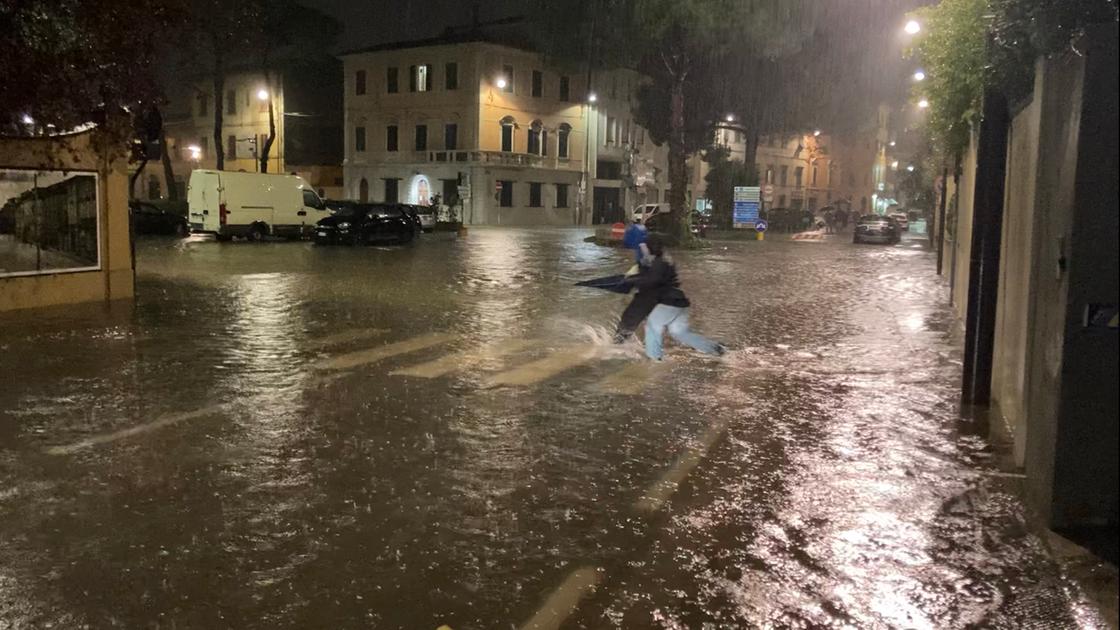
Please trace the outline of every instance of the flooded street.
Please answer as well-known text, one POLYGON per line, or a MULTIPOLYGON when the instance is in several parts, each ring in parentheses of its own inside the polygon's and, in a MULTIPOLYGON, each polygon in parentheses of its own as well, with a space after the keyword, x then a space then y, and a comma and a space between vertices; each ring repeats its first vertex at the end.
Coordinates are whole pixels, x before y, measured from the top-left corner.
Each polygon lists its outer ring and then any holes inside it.
POLYGON ((916 239, 894 246, 854 245, 844 237, 828 242, 725 242, 701 252, 675 253, 695 328, 732 348, 721 360, 669 343, 665 363, 647 363, 636 343, 614 347, 609 338, 627 297, 572 285, 575 281, 625 271, 628 255, 583 242, 585 230, 492 229, 395 248, 322 248, 303 243, 221 244, 202 239, 141 241, 137 247, 138 286, 136 303, 4 314, 0 327, 0 628, 509 628, 528 627, 617 628, 1076 628, 1082 612, 1033 533, 982 425, 957 417, 961 344, 929 251, 916 239))

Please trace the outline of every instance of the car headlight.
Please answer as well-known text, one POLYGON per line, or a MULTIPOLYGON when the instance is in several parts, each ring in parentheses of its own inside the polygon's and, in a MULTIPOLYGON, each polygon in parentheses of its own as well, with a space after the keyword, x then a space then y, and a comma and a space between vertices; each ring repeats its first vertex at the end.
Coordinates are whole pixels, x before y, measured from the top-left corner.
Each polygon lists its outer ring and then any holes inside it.
POLYGON ((347 222, 340 222, 337 226, 339 230, 346 230, 350 228, 351 227, 351 223, 347 222))

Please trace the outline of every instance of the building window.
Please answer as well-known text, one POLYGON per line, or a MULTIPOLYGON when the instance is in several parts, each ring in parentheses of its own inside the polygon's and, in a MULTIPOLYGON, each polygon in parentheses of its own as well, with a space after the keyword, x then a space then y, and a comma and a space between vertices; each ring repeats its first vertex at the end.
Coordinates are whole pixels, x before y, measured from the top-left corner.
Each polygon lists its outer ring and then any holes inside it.
POLYGON ((530 124, 527 136, 527 153, 533 155, 541 155, 543 124, 538 120, 530 124))
POLYGON ((445 66, 445 90, 454 90, 458 89, 458 65, 454 62, 448 62, 445 66))
POLYGON ((399 79, 399 71, 397 67, 388 67, 386 73, 386 83, 387 93, 393 94, 394 93, 398 93, 399 89, 398 81, 399 79))
POLYGON ((507 116, 501 120, 501 150, 504 152, 512 152, 514 144, 514 136, 515 122, 513 118, 507 116))
POLYGON ((203 136, 199 138, 198 144, 202 155, 206 155, 209 151, 209 136, 203 136))
POLYGON ((502 90, 509 93, 514 93, 514 67, 511 65, 503 65, 503 73, 506 83, 506 87, 502 90))
POLYGON ((411 92, 426 92, 431 90, 430 80, 431 74, 431 65, 418 65, 410 67, 410 73, 409 86, 411 92))
POLYGON ((226 115, 235 115, 237 112, 236 90, 228 90, 226 96, 226 115))
POLYGON ((535 70, 532 73, 531 93, 532 97, 539 98, 543 96, 543 75, 541 71, 535 70))
POLYGON ((417 125, 415 128, 415 151, 427 151, 427 125, 417 125))
POLYGON ((780 167, 779 184, 782 186, 788 186, 788 181, 789 169, 788 165, 783 165, 780 167))
POLYGON ((765 182, 768 184, 774 184, 774 179, 775 169, 773 163, 767 166, 765 178, 765 182))
POLYGON ((569 139, 571 130, 571 126, 566 123, 562 123, 559 127, 558 132, 558 157, 562 159, 567 159, 569 156, 569 139))
POLYGON ((620 180, 622 177, 622 162, 603 160, 598 160, 596 166, 596 178, 607 180, 620 180))
POLYGON ((513 182, 509 180, 499 180, 498 182, 500 190, 499 191, 499 207, 513 207, 513 182))
POLYGON ((366 70, 358 70, 355 74, 355 95, 366 95, 366 70))
POLYGON ((795 169, 794 177, 795 187, 801 187, 803 184, 803 177, 804 167, 798 166, 795 169))
POLYGON ((237 158, 237 139, 235 135, 228 135, 227 138, 226 158, 232 160, 237 158))
POLYGON ((816 186, 818 182, 818 167, 815 163, 812 167, 811 176, 811 185, 816 186))
POLYGON ((399 129, 397 125, 390 125, 386 127, 386 151, 391 152, 395 152, 399 150, 399 129))
POLYGON ((383 180, 384 184, 384 202, 389 203, 396 203, 399 199, 399 180, 395 178, 387 178, 383 180))
POLYGON ((561 76, 559 80, 559 101, 570 101, 570 79, 566 76, 561 76))
POLYGON ((161 198, 161 189, 159 177, 155 175, 150 175, 148 179, 148 199, 157 200, 161 198))
POLYGON ((359 201, 362 203, 367 203, 369 199, 369 183, 365 178, 361 178, 359 185, 359 201))
POLYGON ((445 150, 457 150, 457 124, 453 123, 445 124, 444 145, 445 150))
POLYGON ((209 95, 204 93, 198 95, 197 99, 198 107, 198 117, 205 117, 209 115, 209 95))
POLYGON ((539 182, 531 182, 529 185, 529 207, 542 207, 542 184, 539 182))
POLYGON ((779 196, 779 202, 777 207, 785 208, 786 204, 787 198, 785 194, 783 194, 779 196))
POLYGON ((355 128, 355 152, 366 152, 366 131, 365 127, 360 126, 355 128))
POLYGON ((569 184, 556 184, 556 200, 555 207, 560 208, 564 208, 568 207, 568 203, 569 184))

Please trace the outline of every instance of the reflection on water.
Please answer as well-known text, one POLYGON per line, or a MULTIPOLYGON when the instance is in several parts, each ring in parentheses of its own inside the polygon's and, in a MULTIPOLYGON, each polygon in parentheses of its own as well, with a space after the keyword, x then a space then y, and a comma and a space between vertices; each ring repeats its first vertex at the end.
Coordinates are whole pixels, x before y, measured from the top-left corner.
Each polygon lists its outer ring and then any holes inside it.
POLYGON ((959 365, 953 322, 925 251, 840 244, 734 243, 676 256, 696 327, 734 348, 721 362, 673 346, 663 370, 633 370, 640 346, 610 344, 615 319, 628 297, 572 286, 575 281, 626 269, 627 255, 584 243, 579 231, 473 229, 467 239, 433 237, 403 248, 319 248, 303 243, 221 245, 207 240, 140 242, 138 295, 134 309, 75 308, 0 317, 0 627, 276 627, 485 628, 516 626, 577 567, 602 568, 600 590, 573 614, 572 627, 1008 627, 1071 627, 1068 598, 1012 494, 979 472, 994 465, 984 441, 956 432, 955 393, 959 365), (703 452, 660 512, 641 512, 633 505, 687 453, 703 452), (483 387, 494 375, 576 356, 583 348, 595 351, 526 386, 483 387), (437 333, 450 339, 325 371, 339 357, 437 333), (44 450, 153 423, 160 428, 58 457, 44 450), (463 364, 428 379, 406 369, 459 356, 463 364), (159 419, 214 403, 215 411, 163 427, 159 419), (494 352, 493 342, 526 340, 494 352))

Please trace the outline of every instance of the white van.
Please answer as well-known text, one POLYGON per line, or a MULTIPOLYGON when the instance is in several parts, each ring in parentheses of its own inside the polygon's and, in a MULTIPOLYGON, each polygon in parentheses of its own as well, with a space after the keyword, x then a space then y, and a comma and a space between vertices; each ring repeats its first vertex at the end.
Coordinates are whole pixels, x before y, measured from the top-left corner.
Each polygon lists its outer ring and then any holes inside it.
POLYGON ((331 213, 311 186, 302 178, 294 175, 236 172, 208 170, 196 170, 191 173, 187 193, 190 230, 197 233, 214 233, 219 240, 228 240, 235 236, 258 240, 270 235, 298 238, 311 232, 318 221, 331 213))
POLYGON ((639 220, 646 221, 659 214, 667 214, 670 210, 669 204, 665 203, 658 204, 652 203, 647 204, 641 204, 634 207, 632 211, 632 220, 639 220))

